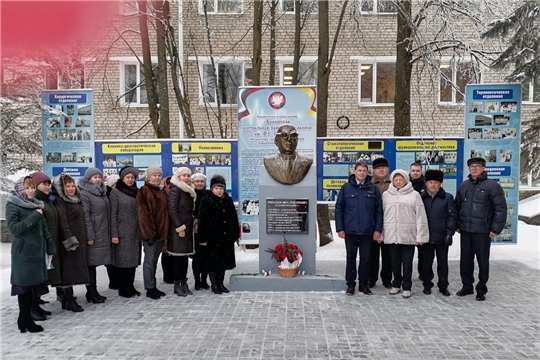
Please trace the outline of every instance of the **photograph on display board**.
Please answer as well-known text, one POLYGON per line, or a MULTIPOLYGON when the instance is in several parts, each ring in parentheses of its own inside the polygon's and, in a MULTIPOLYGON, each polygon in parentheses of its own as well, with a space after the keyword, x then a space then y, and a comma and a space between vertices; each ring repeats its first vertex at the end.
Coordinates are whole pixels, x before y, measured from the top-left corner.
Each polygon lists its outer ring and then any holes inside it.
POLYGON ((500 185, 503 189, 511 189, 515 188, 515 180, 512 178, 506 178, 502 179, 498 179, 500 180, 498 181, 500 185))
POLYGON ((483 112, 483 102, 473 102, 469 103, 469 113, 472 113, 483 112))
POLYGON ((89 118, 77 117, 75 124, 76 127, 90 127, 91 125, 91 119, 89 118))
POLYGON ((492 124, 492 117, 488 115, 475 115, 474 120, 474 126, 491 126, 492 124))
POLYGON ((510 116, 506 115, 494 115, 494 125, 497 126, 505 126, 509 125, 510 121, 510 116))
POLYGON ((323 201, 331 201, 332 199, 332 190, 325 189, 324 191, 323 189, 323 201))
POLYGON ((324 160, 324 162, 329 163, 336 163, 341 162, 342 154, 341 152, 324 152, 323 156, 324 160))
POLYGON ((499 161, 502 162, 511 162, 512 160, 512 150, 510 149, 502 149, 500 150, 500 154, 499 161))
POLYGON ((498 102, 485 102, 484 105, 484 112, 490 113, 494 113, 499 112, 500 107, 500 103, 498 102))
POLYGON ((196 167, 194 168, 192 173, 194 174, 196 173, 200 173, 205 174, 204 168, 202 167, 196 167))
POLYGON ((67 105, 66 108, 66 114, 69 116, 75 115, 75 105, 67 105))
POLYGON ((497 162, 497 151, 494 149, 490 150, 485 150, 484 154, 484 158, 486 161, 487 162, 497 162))
POLYGON ((485 128, 484 131, 483 135, 483 139, 500 139, 502 136, 502 132, 500 128, 485 128))
POLYGON ((196 165, 194 166, 201 165, 205 165, 206 163, 206 158, 204 154, 190 154, 189 157, 189 165, 196 165))
POLYGON ((118 167, 131 166, 133 166, 133 156, 131 155, 117 155, 116 158, 116 163, 118 167))
POLYGON ((117 156, 113 156, 110 155, 106 156, 105 156, 102 162, 102 165, 104 168, 115 167, 117 166, 116 157, 117 156))
POLYGON ((242 214, 247 215, 259 215, 259 200, 243 200, 242 205, 242 214))
POLYGON ((65 128, 69 128, 72 127, 72 118, 70 117, 64 117, 64 126, 65 128))
POLYGON ((440 170, 446 175, 444 176, 456 176, 457 174, 457 167, 455 166, 450 165, 448 166, 440 166, 439 169, 440 170))
POLYGON ((504 128, 502 132, 502 138, 505 139, 511 139, 516 137, 517 130, 515 129, 517 128, 504 128))
POLYGON ((77 140, 90 140, 91 138, 90 132, 87 130, 77 130, 77 140))
POLYGON ((508 242, 512 242, 513 240, 513 233, 507 230, 504 230, 496 237, 497 241, 508 242))
POLYGON ((246 234, 251 232, 251 227, 249 223, 247 222, 243 222, 242 225, 242 233, 246 233, 246 234))
POLYGON ((343 152, 341 161, 344 162, 356 162, 358 157, 357 152, 343 152))
POLYGON ((47 140, 57 140, 58 138, 58 134, 57 130, 47 130, 47 140))
POLYGON ((172 157, 172 163, 175 165, 184 165, 188 164, 189 160, 188 155, 186 154, 173 154, 172 157))
POLYGON ((144 168, 146 169, 138 169, 138 175, 137 180, 145 180, 146 178, 146 170, 148 169, 144 168))
POLYGON ((190 152, 192 148, 191 143, 178 143, 178 151, 183 152, 190 152))
POLYGON ((92 105, 88 104, 89 105, 78 105, 78 115, 92 115, 92 105))
POLYGON ((471 150, 470 157, 470 158, 479 157, 483 157, 483 151, 478 149, 476 150, 471 150))
POLYGON ((231 166, 232 164, 231 155, 221 155, 221 159, 222 165, 224 165, 231 166))
POLYGON ((512 204, 508 204, 507 207, 508 211, 508 215, 514 215, 514 205, 512 204))
POLYGON ((504 228, 506 229, 510 229, 512 225, 512 222, 511 217, 507 217, 504 228))
POLYGON ((62 161, 63 163, 67 163, 76 162, 77 158, 77 153, 75 152, 63 152, 62 155, 62 161))
POLYGON ((48 118, 46 122, 46 126, 49 128, 59 128, 60 126, 60 118, 56 117, 51 117, 53 118, 48 118))
POLYGON ((91 163, 92 161, 92 153, 88 152, 84 152, 86 153, 77 153, 77 162, 80 163, 91 163))
POLYGON ((207 155, 207 160, 206 164, 209 165, 222 165, 221 162, 221 155, 217 155, 213 154, 215 155, 207 155))
POLYGON ((77 130, 73 129, 69 129, 71 130, 68 130, 68 134, 69 140, 74 141, 78 140, 77 137, 77 130))
POLYGON ((510 112, 514 113, 517 112, 517 102, 513 101, 515 102, 501 102, 501 107, 500 111, 503 112, 510 112))
POLYGON ((60 163, 62 160, 62 153, 58 152, 54 152, 52 153, 47 153, 46 156, 46 162, 51 163, 60 163))
POLYGON ((357 162, 361 162, 366 163, 371 162, 371 154, 367 152, 361 152, 357 153, 357 162))
POLYGON ((468 139, 482 139, 483 137, 483 130, 480 128, 471 128, 469 129, 468 130, 468 139))
POLYGON ((380 152, 374 152, 372 153, 371 154, 371 160, 372 162, 377 159, 380 158, 384 157, 384 154, 380 152))
POLYGON ((448 163, 456 163, 457 161, 457 152, 446 152, 445 155, 445 162, 448 163))
POLYGON ((117 169, 105 169, 103 170, 104 180, 107 180, 109 176, 113 175, 117 175, 118 174, 117 169))

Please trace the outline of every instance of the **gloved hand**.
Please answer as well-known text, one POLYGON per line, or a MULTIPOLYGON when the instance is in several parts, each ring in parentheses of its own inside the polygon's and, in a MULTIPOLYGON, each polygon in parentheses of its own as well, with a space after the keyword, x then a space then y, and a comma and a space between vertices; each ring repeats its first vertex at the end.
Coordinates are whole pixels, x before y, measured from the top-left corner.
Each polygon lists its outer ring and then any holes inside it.
POLYGON ((148 246, 152 246, 156 243, 156 239, 154 238, 150 238, 152 239, 148 239, 148 246))
POLYGON ((447 246, 451 246, 453 243, 453 235, 447 234, 445 238, 444 244, 447 246))
POLYGON ((62 241, 62 243, 67 251, 71 251, 76 249, 79 245, 79 243, 75 236, 72 236, 66 239, 67 240, 62 241))

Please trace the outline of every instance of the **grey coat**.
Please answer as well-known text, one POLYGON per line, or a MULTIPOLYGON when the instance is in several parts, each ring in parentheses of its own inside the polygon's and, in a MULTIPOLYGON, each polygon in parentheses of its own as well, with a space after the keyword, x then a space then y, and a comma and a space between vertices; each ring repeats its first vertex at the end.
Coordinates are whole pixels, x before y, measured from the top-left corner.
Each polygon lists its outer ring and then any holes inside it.
POLYGON ((195 252, 193 233, 193 226, 194 220, 193 213, 196 197, 196 193, 192 186, 185 183, 175 176, 171 176, 170 191, 168 199, 168 211, 170 220, 169 227, 169 238, 167 250, 170 255, 177 256, 185 256, 194 254, 195 252), (177 232, 181 230, 185 230, 185 236, 181 238, 177 232))
POLYGON ((94 266, 112 264, 111 250, 112 246, 110 228, 110 219, 111 215, 109 199, 106 195, 106 186, 102 184, 100 186, 89 183, 86 179, 80 178, 78 184, 81 194, 81 199, 84 207, 85 217, 85 227, 88 241, 93 240, 93 244, 88 246, 88 266, 94 266))
POLYGON ((113 244, 113 262, 114 266, 122 268, 129 268, 136 267, 141 264, 141 244, 140 240, 137 207, 137 203, 136 198, 128 195, 117 189, 113 189, 110 194, 111 214, 111 237, 119 239, 119 244, 113 244))

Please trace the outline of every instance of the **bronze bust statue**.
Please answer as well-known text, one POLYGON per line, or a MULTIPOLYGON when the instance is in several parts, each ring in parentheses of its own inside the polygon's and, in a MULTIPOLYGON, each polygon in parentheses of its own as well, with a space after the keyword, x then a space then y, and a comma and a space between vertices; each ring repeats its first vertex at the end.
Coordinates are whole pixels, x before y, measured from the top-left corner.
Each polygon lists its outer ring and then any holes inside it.
POLYGON ((301 181, 307 174, 313 162, 313 159, 299 154, 296 151, 298 143, 298 134, 296 128, 291 125, 283 125, 276 132, 274 144, 279 148, 279 153, 271 156, 267 156, 263 159, 266 170, 273 179, 284 185, 292 185, 301 181))

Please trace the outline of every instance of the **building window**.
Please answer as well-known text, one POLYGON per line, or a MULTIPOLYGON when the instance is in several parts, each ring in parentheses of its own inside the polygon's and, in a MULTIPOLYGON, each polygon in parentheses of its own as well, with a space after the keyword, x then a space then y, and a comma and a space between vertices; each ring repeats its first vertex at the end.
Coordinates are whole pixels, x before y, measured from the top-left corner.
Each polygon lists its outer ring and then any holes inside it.
MULTIPOLYGON (((302 1, 301 2, 301 13, 310 14, 314 14, 318 13, 318 0, 304 0, 302 1)), ((295 1, 293 0, 281 0, 281 8, 283 12, 288 13, 294 13, 295 9, 294 10, 294 5, 295 1)))
POLYGON ((242 0, 199 0, 199 13, 204 15, 204 7, 206 4, 206 10, 208 14, 238 14, 242 12, 242 0))
POLYGON ((453 62, 449 63, 440 64, 440 93, 439 102, 442 103, 451 103, 449 104, 463 103, 464 101, 465 88, 467 84, 473 84, 480 83, 480 71, 470 62, 453 62))
MULTIPOLYGON (((145 82, 144 73, 143 73, 139 63, 133 63, 127 64, 125 63, 121 65, 122 69, 123 82, 122 87, 123 95, 122 99, 124 104, 135 105, 147 105, 148 103, 147 90, 145 82)), ((152 64, 156 76, 156 70, 157 64, 152 64)))
POLYGON ((540 84, 533 82, 522 83, 522 101, 528 103, 540 103, 540 84))
POLYGON ((394 0, 359 0, 361 9, 362 12, 379 13, 397 13, 397 6, 394 0))
POLYGON ((237 105, 238 87, 244 84, 243 75, 243 62, 224 62, 216 64, 216 73, 214 73, 211 63, 206 63, 202 64, 202 93, 204 101, 212 105, 217 104, 217 97, 218 95, 222 105, 237 105), (215 86, 215 76, 217 76, 217 80, 218 90, 215 86))
MULTIPOLYGON (((297 85, 316 85, 317 83, 318 61, 300 61, 299 66, 298 76, 298 80, 297 85)), ((292 61, 288 62, 281 62, 282 72, 282 85, 293 85, 293 66, 292 61)))
POLYGON ((374 62, 372 63, 360 62, 360 105, 385 104, 394 104, 395 88, 395 79, 396 67, 395 60, 391 62, 374 62))

